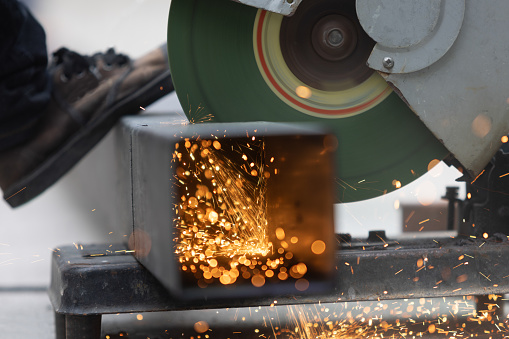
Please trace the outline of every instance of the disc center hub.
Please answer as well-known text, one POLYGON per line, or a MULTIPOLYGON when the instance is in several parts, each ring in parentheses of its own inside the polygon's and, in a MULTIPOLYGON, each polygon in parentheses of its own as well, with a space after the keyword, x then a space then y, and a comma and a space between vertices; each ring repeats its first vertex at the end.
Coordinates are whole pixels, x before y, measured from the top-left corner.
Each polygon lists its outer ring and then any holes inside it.
POLYGON ((295 77, 309 87, 329 92, 346 90, 362 83, 375 72, 365 65, 375 43, 364 31, 357 20, 355 0, 308 0, 302 2, 293 16, 281 18, 279 29, 279 46, 286 65, 295 77))
POLYGON ((355 25, 347 17, 337 14, 330 14, 320 19, 313 27, 311 36, 313 48, 318 55, 328 61, 338 61, 346 58, 351 55, 355 49, 357 42, 357 35, 355 25))
POLYGON ((332 47, 339 47, 344 40, 343 33, 338 29, 331 29, 327 34, 326 42, 332 47))

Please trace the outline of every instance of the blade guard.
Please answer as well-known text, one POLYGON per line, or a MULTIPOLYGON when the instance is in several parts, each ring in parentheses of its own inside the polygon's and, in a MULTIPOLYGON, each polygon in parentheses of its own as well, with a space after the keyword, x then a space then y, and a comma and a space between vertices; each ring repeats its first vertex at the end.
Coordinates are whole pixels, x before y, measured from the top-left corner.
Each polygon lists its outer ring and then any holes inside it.
POLYGON ((492 1, 488 6, 484 3, 460 0, 446 1, 388 1, 397 6, 399 18, 395 18, 395 12, 381 6, 381 1, 357 0, 358 14, 361 24, 368 34, 377 42, 368 61, 369 67, 378 71, 433 133, 462 165, 471 176, 475 177, 482 171, 502 144, 501 138, 509 132, 509 102, 507 91, 509 84, 509 69, 503 65, 509 53, 509 37, 505 32, 504 18, 509 9, 509 3, 502 0, 492 1), (430 50, 429 45, 439 46, 430 50))

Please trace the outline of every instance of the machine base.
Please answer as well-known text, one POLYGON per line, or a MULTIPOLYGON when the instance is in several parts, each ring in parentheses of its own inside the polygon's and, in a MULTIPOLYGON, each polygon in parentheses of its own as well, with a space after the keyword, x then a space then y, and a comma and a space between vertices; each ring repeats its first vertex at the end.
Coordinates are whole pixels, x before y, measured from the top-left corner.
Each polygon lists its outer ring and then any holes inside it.
MULTIPOLYGON (((341 250, 337 252, 337 269, 338 275, 335 292, 324 295, 283 295, 277 298, 278 305, 288 305, 306 303, 411 298, 498 294, 509 293, 509 285, 504 282, 509 275, 509 268, 505 263, 509 254, 508 243, 495 238, 485 239, 419 239, 411 241, 385 241, 382 237, 377 241, 371 243, 349 239, 341 244, 341 250)), ((95 339, 100 337, 101 315, 106 314, 157 311, 173 311, 195 309, 213 309, 231 307, 270 306, 275 298, 267 297, 188 301, 172 296, 154 276, 140 264, 123 245, 75 245, 55 250, 52 261, 52 277, 49 295, 56 314, 57 339, 74 338, 95 339)))

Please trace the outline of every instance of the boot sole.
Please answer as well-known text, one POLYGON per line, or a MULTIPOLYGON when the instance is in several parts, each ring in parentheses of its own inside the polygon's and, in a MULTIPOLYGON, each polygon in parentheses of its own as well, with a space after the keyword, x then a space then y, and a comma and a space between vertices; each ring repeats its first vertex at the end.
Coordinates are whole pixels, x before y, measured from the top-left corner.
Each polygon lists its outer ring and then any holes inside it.
POLYGON ((18 207, 39 195, 61 178, 81 160, 112 128, 121 117, 127 115, 134 115, 140 112, 140 107, 145 107, 174 90, 169 69, 135 92, 127 96, 108 109, 99 117, 87 124, 65 143, 65 145, 43 162, 36 169, 4 191, 4 198, 11 207, 18 207))

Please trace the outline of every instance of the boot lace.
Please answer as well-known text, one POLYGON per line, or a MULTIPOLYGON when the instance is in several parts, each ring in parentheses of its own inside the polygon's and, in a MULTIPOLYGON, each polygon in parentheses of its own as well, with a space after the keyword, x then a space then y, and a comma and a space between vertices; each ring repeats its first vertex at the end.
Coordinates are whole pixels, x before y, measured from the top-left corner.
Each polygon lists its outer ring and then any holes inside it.
POLYGON ((104 63, 103 68, 107 70, 111 70, 113 67, 118 66, 122 66, 128 63, 130 58, 125 55, 120 53, 116 53, 114 49, 113 48, 109 48, 106 52, 107 53, 95 53, 92 57, 94 61, 96 61, 100 59, 103 59, 104 63))
POLYGON ((85 72, 89 71, 97 77, 100 76, 96 69, 97 60, 103 59, 104 63, 103 69, 110 70, 116 67, 122 66, 129 62, 129 57, 123 54, 118 53, 117 54, 113 48, 108 49, 105 53, 97 53, 92 56, 85 55, 81 55, 64 47, 63 47, 53 53, 53 67, 62 66, 62 80, 66 81, 76 74, 77 78, 84 76, 85 72))

